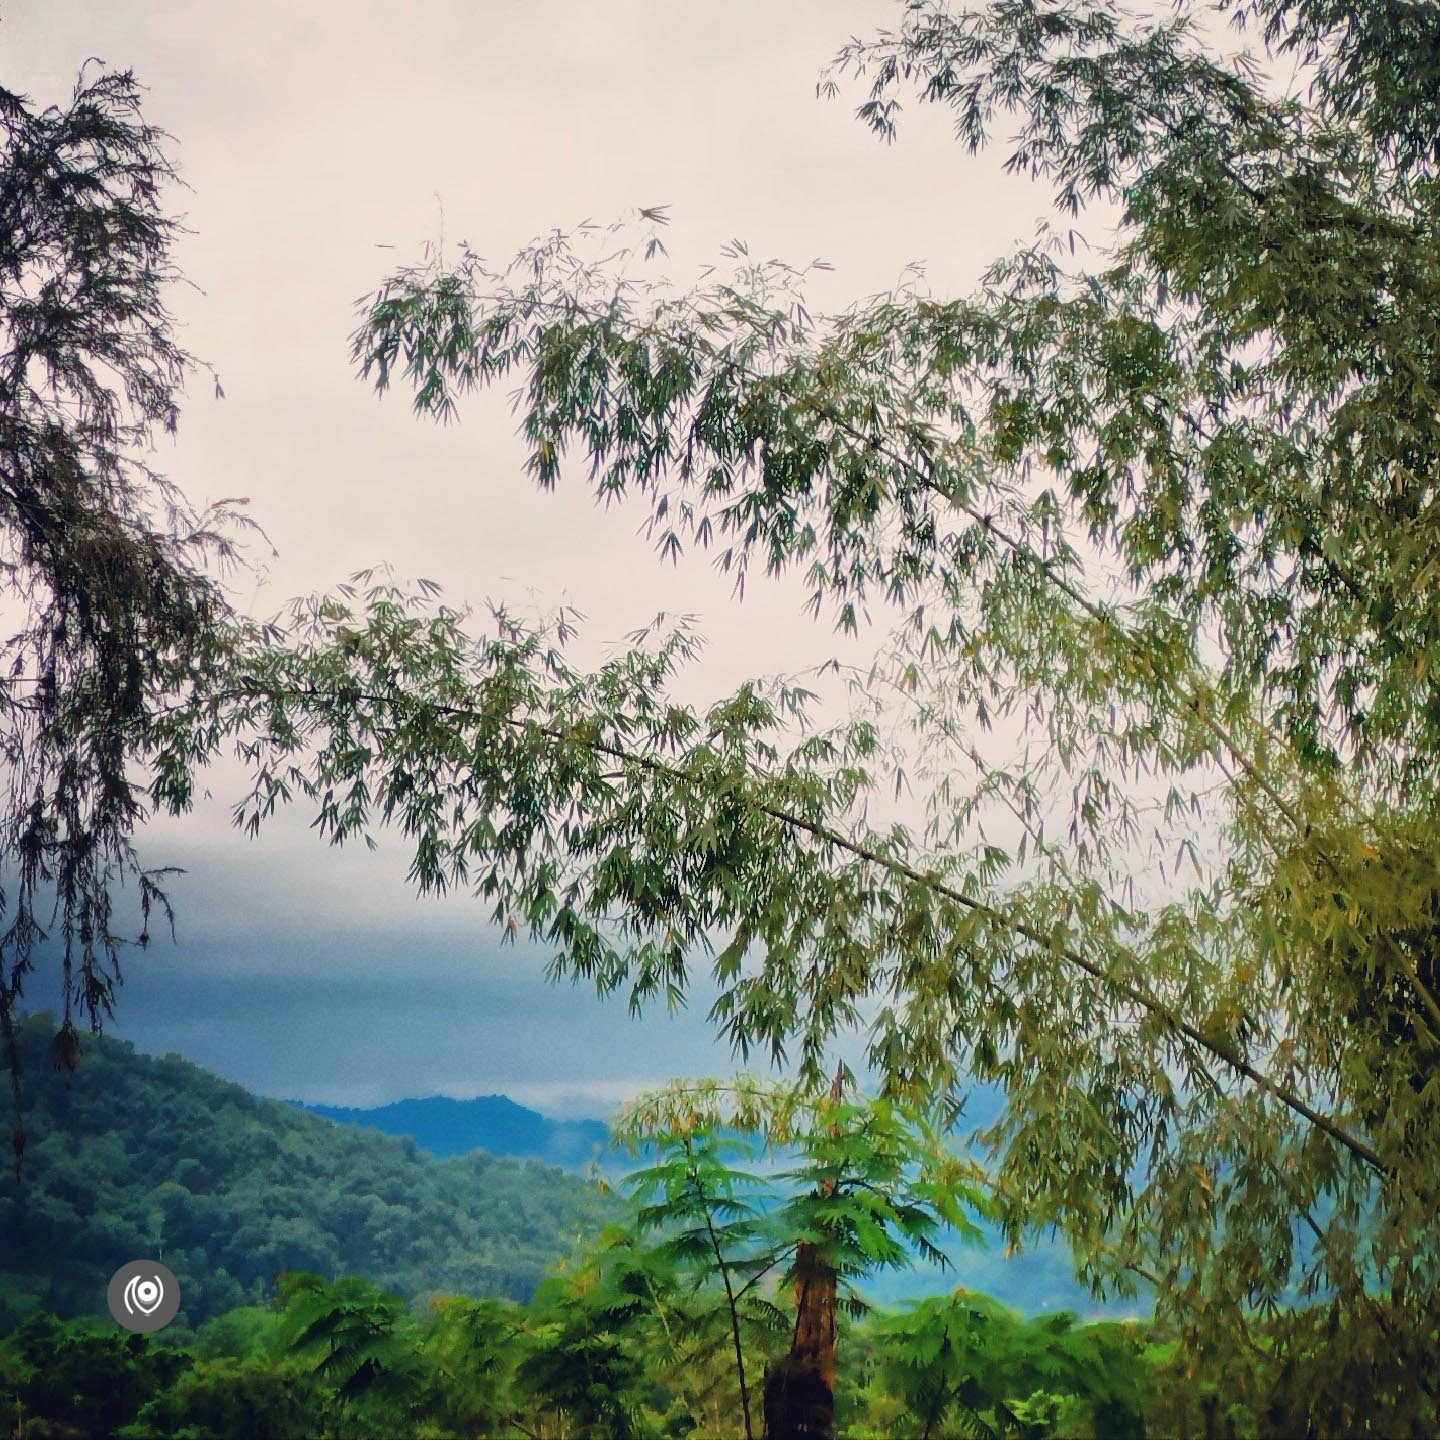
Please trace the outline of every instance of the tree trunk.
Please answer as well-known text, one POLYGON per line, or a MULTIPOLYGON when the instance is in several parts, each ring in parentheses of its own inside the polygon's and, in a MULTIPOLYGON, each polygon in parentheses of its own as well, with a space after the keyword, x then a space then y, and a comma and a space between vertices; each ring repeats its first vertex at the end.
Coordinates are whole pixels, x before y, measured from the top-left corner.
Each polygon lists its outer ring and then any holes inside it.
POLYGON ((766 1373, 763 1399, 765 1440, 835 1440, 834 1398, 837 1278, 834 1270, 821 1260, 814 1246, 803 1242, 797 1249, 795 1297, 796 1316, 790 1351, 766 1373))

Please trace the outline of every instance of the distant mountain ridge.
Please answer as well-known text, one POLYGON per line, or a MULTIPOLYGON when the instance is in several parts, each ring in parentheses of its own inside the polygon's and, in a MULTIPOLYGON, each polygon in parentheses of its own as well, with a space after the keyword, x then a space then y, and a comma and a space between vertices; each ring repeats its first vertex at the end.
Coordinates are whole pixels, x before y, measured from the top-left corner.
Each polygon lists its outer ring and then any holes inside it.
POLYGON ((483 1149, 492 1155, 535 1160, 581 1172, 593 1162, 604 1160, 610 1137, 607 1125, 597 1120, 555 1121, 500 1094, 462 1099, 441 1096, 407 1099, 376 1107, 346 1107, 296 1102, 302 1109, 340 1123, 373 1128, 387 1134, 407 1137, 439 1159, 483 1149))

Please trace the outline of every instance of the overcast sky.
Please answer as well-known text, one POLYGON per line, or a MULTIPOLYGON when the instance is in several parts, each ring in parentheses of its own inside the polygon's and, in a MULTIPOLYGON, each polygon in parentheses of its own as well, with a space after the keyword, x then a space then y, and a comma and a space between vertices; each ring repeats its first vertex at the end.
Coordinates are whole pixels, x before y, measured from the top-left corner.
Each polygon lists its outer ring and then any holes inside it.
MULTIPOLYGON (((992 258, 1033 235, 1046 195, 953 143, 943 113, 911 113, 898 146, 885 147, 851 117, 859 92, 817 100, 817 73, 845 40, 899 19, 895 0, 602 0, 305 0, 199 3, 195 0, 13 0, 0 6, 3 83, 43 102, 63 100, 87 55, 133 70, 149 90, 145 117, 174 134, 173 158, 190 189, 168 197, 190 228, 176 258, 200 291, 173 295, 185 345, 217 367, 227 399, 198 383, 161 465, 195 502, 243 494, 279 554, 251 548, 258 569, 235 583, 236 603, 262 615, 377 561, 440 581, 454 601, 572 602, 588 615, 590 644, 617 639, 663 610, 698 613, 711 644, 700 681, 718 696, 752 670, 805 668, 837 649, 830 631, 801 616, 796 587, 754 584, 741 605, 702 557, 662 568, 629 510, 596 510, 578 477, 547 496, 527 483, 505 395, 477 398, 449 430, 413 418, 401 392, 382 402, 353 376, 346 354, 357 299, 442 232, 498 262, 540 231, 664 203, 671 208, 668 273, 681 280, 715 260, 731 236, 747 241, 754 256, 833 263, 810 291, 815 313, 894 285, 907 263, 921 260, 936 293, 968 293, 992 258)), ((705 1026, 703 994, 685 1017, 636 1022, 582 990, 547 988, 533 953, 502 949, 478 904, 418 900, 405 889, 399 842, 374 855, 326 852, 301 826, 283 826, 251 845, 230 828, 222 775, 212 801, 146 835, 146 861, 180 864, 178 943, 131 959, 116 1030, 155 1052, 173 1048, 263 1093, 361 1105, 422 1093, 506 1093, 553 1113, 603 1113, 617 1098, 672 1075, 731 1068, 705 1026)))

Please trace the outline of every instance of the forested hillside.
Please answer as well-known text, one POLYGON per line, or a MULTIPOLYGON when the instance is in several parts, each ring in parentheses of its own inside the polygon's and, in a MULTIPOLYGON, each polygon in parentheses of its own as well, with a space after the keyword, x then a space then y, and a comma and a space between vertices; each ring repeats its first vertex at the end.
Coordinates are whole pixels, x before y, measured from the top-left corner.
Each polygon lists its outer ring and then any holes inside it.
POLYGON ((477 1153, 438 1161, 407 1140, 330 1122, 281 1102, 261 1099, 174 1055, 153 1059, 112 1038, 87 1039, 84 1064, 68 1078, 56 1072, 47 1052, 55 1021, 36 1014, 17 1029, 26 1083, 26 1145, 23 1181, 7 1171, 0 1189, 0 1327, 13 1323, 36 1306, 63 1316, 103 1311, 105 1282, 120 1263, 145 1255, 163 1259, 181 1282, 185 1315, 192 1324, 243 1303, 269 1298, 279 1272, 302 1269, 330 1276, 361 1272, 408 1297, 438 1291, 527 1299, 546 1268, 611 1207, 579 1178, 550 1167, 477 1153))

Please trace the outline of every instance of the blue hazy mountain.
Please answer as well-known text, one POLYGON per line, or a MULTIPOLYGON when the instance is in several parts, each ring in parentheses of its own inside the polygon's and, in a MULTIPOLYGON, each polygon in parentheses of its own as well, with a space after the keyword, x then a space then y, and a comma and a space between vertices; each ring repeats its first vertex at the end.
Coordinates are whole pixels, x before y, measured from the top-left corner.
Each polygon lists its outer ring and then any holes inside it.
POLYGON ((565 1121, 548 1118, 498 1094, 462 1100, 438 1096, 403 1100, 375 1108, 304 1105, 304 1109, 337 1122, 372 1128, 391 1135, 407 1137, 439 1159, 482 1149, 495 1156, 534 1159, 573 1170, 583 1170, 595 1161, 604 1159, 610 1136, 606 1125, 596 1120, 565 1121))

